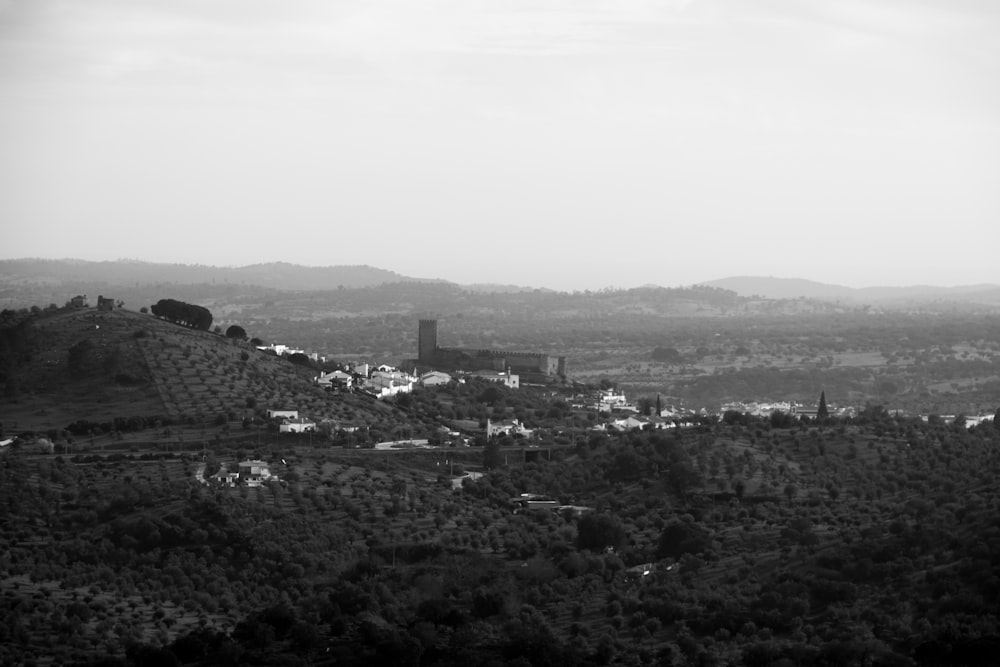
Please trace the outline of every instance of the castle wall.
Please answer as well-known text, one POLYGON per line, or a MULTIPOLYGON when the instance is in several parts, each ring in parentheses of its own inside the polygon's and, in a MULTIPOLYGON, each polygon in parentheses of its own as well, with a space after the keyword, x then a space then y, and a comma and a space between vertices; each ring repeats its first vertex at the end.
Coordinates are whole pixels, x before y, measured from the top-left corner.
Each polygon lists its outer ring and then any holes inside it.
POLYGON ((565 363, 563 358, 538 353, 512 352, 499 350, 450 348, 437 348, 432 362, 462 370, 490 370, 503 371, 509 369, 514 372, 542 374, 546 376, 555 376, 559 374, 560 358, 563 368, 565 363))
POLYGON ((420 364, 441 369, 470 371, 485 370, 503 371, 508 370, 530 378, 545 379, 560 376, 565 377, 566 357, 557 357, 542 353, 495 350, 488 349, 442 348, 437 346, 437 320, 420 320, 418 334, 418 360, 420 364))

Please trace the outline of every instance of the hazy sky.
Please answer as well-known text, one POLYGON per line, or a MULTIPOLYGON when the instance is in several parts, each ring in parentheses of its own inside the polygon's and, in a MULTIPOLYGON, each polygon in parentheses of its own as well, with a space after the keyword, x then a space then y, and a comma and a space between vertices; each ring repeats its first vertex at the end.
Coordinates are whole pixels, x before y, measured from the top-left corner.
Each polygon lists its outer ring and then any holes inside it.
POLYGON ((236 265, 280 260, 310 265, 368 264, 416 276, 579 289, 652 283, 671 286, 742 274, 806 278, 855 286, 1000 282, 996 249, 1000 235, 1000 4, 994 0, 356 0, 0 0, 0 257, 68 257, 236 265))

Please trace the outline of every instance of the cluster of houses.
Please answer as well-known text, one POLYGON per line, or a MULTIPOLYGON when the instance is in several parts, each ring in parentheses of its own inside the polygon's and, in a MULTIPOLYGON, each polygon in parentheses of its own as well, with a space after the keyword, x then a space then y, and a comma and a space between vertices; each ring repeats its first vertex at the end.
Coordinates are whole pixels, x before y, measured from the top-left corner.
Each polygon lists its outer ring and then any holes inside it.
POLYGON ((380 365, 373 368, 367 363, 352 364, 345 370, 336 370, 321 373, 315 380, 318 385, 328 389, 358 391, 382 399, 392 397, 402 393, 410 393, 417 387, 428 387, 446 385, 453 382, 464 383, 467 378, 475 378, 498 383, 513 389, 520 388, 519 376, 510 372, 478 371, 453 375, 444 372, 432 370, 419 375, 414 375, 388 365, 380 365))
POLYGON ((660 405, 650 414, 641 414, 642 410, 628 400, 623 391, 608 388, 589 395, 575 397, 572 408, 593 410, 600 414, 607 413, 608 418, 592 428, 598 431, 629 431, 634 429, 653 430, 672 428, 684 423, 685 419, 707 414, 704 410, 700 413, 677 408, 671 405, 665 406, 660 405))
MULTIPOLYGON (((780 412, 791 416, 816 418, 818 414, 818 407, 808 407, 798 403, 784 401, 786 402, 737 402, 722 404, 720 411, 722 413, 733 411, 758 417, 766 417, 776 412, 780 412)), ((846 417, 855 416, 856 412, 854 408, 848 407, 838 407, 831 404, 828 408, 829 417, 846 417)))
MULTIPOLYGON (((321 372, 315 379, 316 384, 328 390, 360 392, 381 399, 390 398, 400 394, 413 392, 414 388, 446 385, 453 382, 464 383, 469 377, 499 383, 513 389, 520 389, 520 376, 509 371, 484 370, 451 374, 442 371, 432 370, 419 374, 413 374, 386 364, 376 366, 366 362, 350 363, 339 369, 321 372)), ((282 344, 257 345, 258 350, 269 352, 279 356, 302 354, 314 362, 327 361, 316 352, 309 352, 282 344)))
POLYGON ((277 481, 278 477, 271 472, 269 464, 261 460, 245 460, 238 463, 235 470, 231 469, 228 464, 222 464, 219 470, 213 475, 211 479, 222 486, 233 487, 244 485, 251 487, 258 487, 270 481, 277 481))
POLYGON ((533 434, 533 430, 527 428, 516 419, 503 420, 495 422, 487 418, 485 430, 486 438, 492 438, 505 435, 528 438, 533 434))
POLYGON ((321 361, 320 355, 315 352, 306 352, 301 349, 292 347, 282 344, 259 345, 255 347, 261 351, 274 353, 277 356, 281 357, 286 356, 290 356, 294 354, 303 354, 313 362, 317 362, 321 361))
POLYGON ((665 418, 655 415, 640 415, 636 414, 622 417, 614 418, 608 421, 595 425, 592 429, 598 431, 630 431, 635 429, 644 430, 655 430, 671 428, 675 428, 678 423, 674 420, 665 418))
MULTIPOLYGON (((512 389, 520 389, 520 377, 509 371, 484 370, 450 373, 434 370, 415 375, 386 364, 375 366, 366 362, 347 364, 343 369, 320 373, 315 379, 316 384, 329 390, 360 392, 378 399, 385 399, 412 392, 415 388, 440 386, 452 383, 464 383, 471 378, 498 383, 512 389)), ((609 388, 574 397, 572 407, 579 410, 593 410, 606 417, 592 428, 598 431, 658 430, 682 426, 713 414, 705 408, 695 411, 658 403, 649 415, 629 401, 623 391, 609 388)), ((717 414, 733 411, 765 418, 778 411, 793 417, 816 417, 819 408, 789 401, 769 402, 748 401, 724 403, 717 414)), ((302 433, 317 430, 318 424, 294 410, 268 410, 268 418, 280 420, 279 431, 283 433, 302 433)), ((510 436, 530 438, 534 432, 516 419, 495 421, 488 420, 485 429, 486 437, 510 436)), ((315 353, 309 353, 280 344, 258 347, 282 356, 300 353, 315 361, 324 360, 315 353)), ((839 407, 829 404, 828 410, 831 417, 852 417, 858 413, 854 407, 839 407)), ((992 419, 992 414, 965 418, 966 426, 972 426, 992 419)))
POLYGON ((268 409, 267 414, 268 420, 279 420, 279 432, 284 433, 303 433, 316 430, 316 422, 306 417, 300 416, 298 410, 278 409, 268 409))

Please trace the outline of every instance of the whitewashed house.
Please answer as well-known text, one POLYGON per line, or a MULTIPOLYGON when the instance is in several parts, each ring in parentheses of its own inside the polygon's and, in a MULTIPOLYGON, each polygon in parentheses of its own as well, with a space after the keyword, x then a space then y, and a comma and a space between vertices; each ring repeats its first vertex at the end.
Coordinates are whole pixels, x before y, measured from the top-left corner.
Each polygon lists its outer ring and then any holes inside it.
POLYGON ((279 431, 283 433, 302 433, 316 430, 316 423, 310 419, 305 417, 290 419, 284 419, 279 426, 279 431))

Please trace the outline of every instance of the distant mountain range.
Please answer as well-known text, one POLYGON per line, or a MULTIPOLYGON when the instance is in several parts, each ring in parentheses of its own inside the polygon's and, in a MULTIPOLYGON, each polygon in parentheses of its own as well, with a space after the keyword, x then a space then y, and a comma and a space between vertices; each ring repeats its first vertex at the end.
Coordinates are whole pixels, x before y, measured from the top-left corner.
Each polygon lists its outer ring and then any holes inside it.
POLYGON ((956 300, 964 302, 979 301, 986 303, 1000 303, 1000 285, 991 284, 945 287, 923 285, 899 287, 877 287, 854 288, 803 279, 747 276, 735 276, 707 282, 701 284, 732 291, 741 296, 774 299, 790 299, 801 298, 858 303, 896 303, 956 300))
POLYGON ((161 284, 211 284, 257 285, 277 290, 324 290, 370 286, 395 282, 445 282, 408 277, 391 271, 365 265, 345 266, 311 267, 280 262, 234 267, 221 267, 191 264, 171 264, 124 260, 96 262, 72 259, 51 260, 30 259, 0 260, 0 281, 56 283, 80 283, 85 282, 108 285, 161 284))
MULTIPOLYGON (((399 283, 450 286, 472 293, 515 294, 530 293, 555 295, 560 293, 549 289, 505 284, 479 284, 459 285, 445 280, 417 278, 366 265, 313 267, 280 262, 234 267, 222 267, 192 264, 173 264, 126 260, 96 262, 73 259, 26 259, 0 260, 0 304, 63 302, 75 290, 93 297, 102 291, 126 298, 146 300, 151 289, 158 294, 166 287, 190 289, 197 284, 214 293, 259 292, 314 292, 366 288, 399 283)), ((933 303, 937 305, 956 303, 1000 307, 1000 285, 990 284, 949 287, 926 286, 854 288, 802 279, 746 276, 734 276, 707 282, 700 285, 731 291, 742 297, 757 297, 775 300, 806 299, 841 303, 852 307, 867 304, 896 307, 933 303)))

